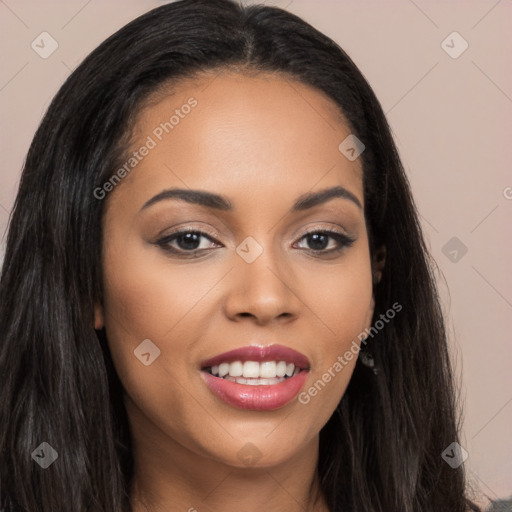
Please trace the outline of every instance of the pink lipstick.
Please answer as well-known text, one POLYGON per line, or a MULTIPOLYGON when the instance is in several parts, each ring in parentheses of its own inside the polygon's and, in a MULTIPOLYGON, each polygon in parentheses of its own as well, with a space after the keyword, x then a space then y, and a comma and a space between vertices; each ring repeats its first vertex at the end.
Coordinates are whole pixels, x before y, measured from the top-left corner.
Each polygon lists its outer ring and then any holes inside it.
POLYGON ((273 410, 284 406, 296 397, 304 385, 309 373, 309 361, 306 356, 292 349, 281 345, 257 346, 252 345, 220 354, 205 361, 201 365, 202 375, 208 387, 214 394, 225 402, 237 408, 253 410, 273 410))

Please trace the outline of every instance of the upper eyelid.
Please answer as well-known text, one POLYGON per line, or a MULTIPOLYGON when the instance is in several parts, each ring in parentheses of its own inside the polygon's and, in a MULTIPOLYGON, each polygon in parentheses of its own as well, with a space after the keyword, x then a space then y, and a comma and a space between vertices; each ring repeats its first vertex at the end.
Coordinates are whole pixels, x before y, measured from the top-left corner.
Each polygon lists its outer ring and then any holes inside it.
MULTIPOLYGON (((166 238, 177 234, 186 233, 199 233, 203 235, 215 238, 219 236, 208 231, 203 228, 198 228, 191 226, 185 226, 185 227, 177 229, 165 235, 160 236, 159 238, 166 238)), ((349 236, 344 229, 340 228, 337 229, 332 227, 317 226, 308 228, 303 232, 302 231, 301 237, 311 233, 318 232, 332 232, 344 235, 349 236)), ((294 235, 298 236, 299 232, 294 235)))

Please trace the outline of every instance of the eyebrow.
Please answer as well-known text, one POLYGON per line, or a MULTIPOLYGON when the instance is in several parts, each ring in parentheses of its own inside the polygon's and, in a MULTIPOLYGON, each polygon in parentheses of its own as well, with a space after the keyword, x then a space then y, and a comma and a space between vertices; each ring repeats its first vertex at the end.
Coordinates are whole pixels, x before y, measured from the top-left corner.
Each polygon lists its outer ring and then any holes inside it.
MULTIPOLYGON (((219 210, 229 211, 233 211, 233 205, 226 197, 213 193, 199 190, 183 189, 168 189, 159 193, 147 201, 140 210, 144 210, 157 203, 164 200, 175 199, 202 206, 219 210)), ((358 198, 352 193, 339 185, 331 188, 326 189, 313 193, 307 193, 300 196, 291 208, 292 212, 307 210, 335 198, 340 198, 348 200, 352 202, 362 210, 363 208, 358 198)))

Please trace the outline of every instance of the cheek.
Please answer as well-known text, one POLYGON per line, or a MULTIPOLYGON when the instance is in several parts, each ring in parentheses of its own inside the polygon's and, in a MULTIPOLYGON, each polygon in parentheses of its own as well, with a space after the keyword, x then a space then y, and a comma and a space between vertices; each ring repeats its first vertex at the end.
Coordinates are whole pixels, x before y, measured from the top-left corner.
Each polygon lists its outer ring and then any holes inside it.
POLYGON ((106 330, 116 338, 115 334, 121 331, 133 342, 147 338, 159 340, 174 338, 168 336, 171 330, 178 329, 182 321, 201 301, 218 279, 218 273, 201 271, 195 265, 177 265, 167 260, 153 248, 141 247, 139 243, 134 243, 135 248, 125 245, 122 255, 112 250, 106 255, 104 263, 105 287, 104 309, 106 330))
POLYGON ((204 332, 203 325, 209 322, 211 311, 205 311, 213 295, 212 290, 226 272, 222 265, 199 266, 173 263, 164 256, 142 242, 122 240, 120 236, 112 236, 106 249, 104 261, 104 322, 111 355, 118 375, 126 391, 136 403, 164 411, 169 409, 169 401, 175 404, 191 402, 181 383, 196 372, 193 356, 196 343, 204 332), (146 367, 136 355, 144 353, 139 348, 147 339, 157 348, 148 345, 159 357, 146 367), (160 399, 162 389, 173 389, 173 393, 167 393, 160 399), (174 360, 173 354, 179 355, 174 360))
POLYGON ((324 286, 320 288, 320 280, 315 278, 315 286, 312 286, 307 296, 310 303, 314 306, 314 310, 318 312, 318 317, 324 321, 326 328, 332 339, 342 340, 353 335, 359 334, 368 324, 371 320, 372 289, 370 276, 370 268, 359 268, 355 268, 345 271, 341 270, 325 277, 324 286))
POLYGON ((298 398, 300 402, 314 419, 313 431, 322 427, 329 418, 345 392, 356 364, 361 337, 366 329, 370 327, 373 313, 371 266, 367 246, 352 249, 338 265, 322 267, 318 266, 314 279, 303 280, 302 296, 307 298, 306 304, 310 307, 316 321, 315 352, 315 363, 305 388, 298 398))
POLYGON ((112 250, 106 254, 104 265, 105 284, 104 303, 105 327, 110 351, 116 371, 127 395, 132 418, 150 417, 165 430, 172 424, 176 435, 185 428, 188 409, 183 406, 190 402, 190 397, 183 385, 185 370, 189 363, 187 351, 178 345, 183 344, 184 326, 190 328, 186 321, 187 314, 205 293, 205 285, 201 285, 185 272, 172 272, 162 261, 157 265, 150 252, 130 251, 125 244, 123 255, 112 250), (175 353, 180 355, 173 361, 175 353))
POLYGON ((373 312, 371 267, 367 244, 362 244, 348 251, 337 265, 327 266, 316 265, 314 272, 304 270, 304 274, 296 281, 302 283, 300 293, 304 301, 318 320, 318 331, 325 346, 326 353, 331 354, 342 349, 368 327, 371 321, 373 312))

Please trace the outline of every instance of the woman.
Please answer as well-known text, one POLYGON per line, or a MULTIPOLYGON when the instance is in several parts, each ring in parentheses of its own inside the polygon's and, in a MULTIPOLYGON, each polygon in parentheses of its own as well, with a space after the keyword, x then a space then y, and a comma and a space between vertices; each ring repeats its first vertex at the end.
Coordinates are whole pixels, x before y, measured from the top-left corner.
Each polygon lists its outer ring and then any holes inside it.
POLYGON ((460 459, 456 403, 443 320, 429 260, 409 187, 379 101, 350 58, 333 42, 300 19, 280 9, 261 6, 242 7, 228 0, 184 0, 155 9, 125 26, 96 49, 70 76, 51 104, 29 150, 11 221, 0 289, 1 363, 0 420, 2 506, 9 511, 278 511, 478 511, 466 497, 462 460, 449 464, 445 455, 460 459))

